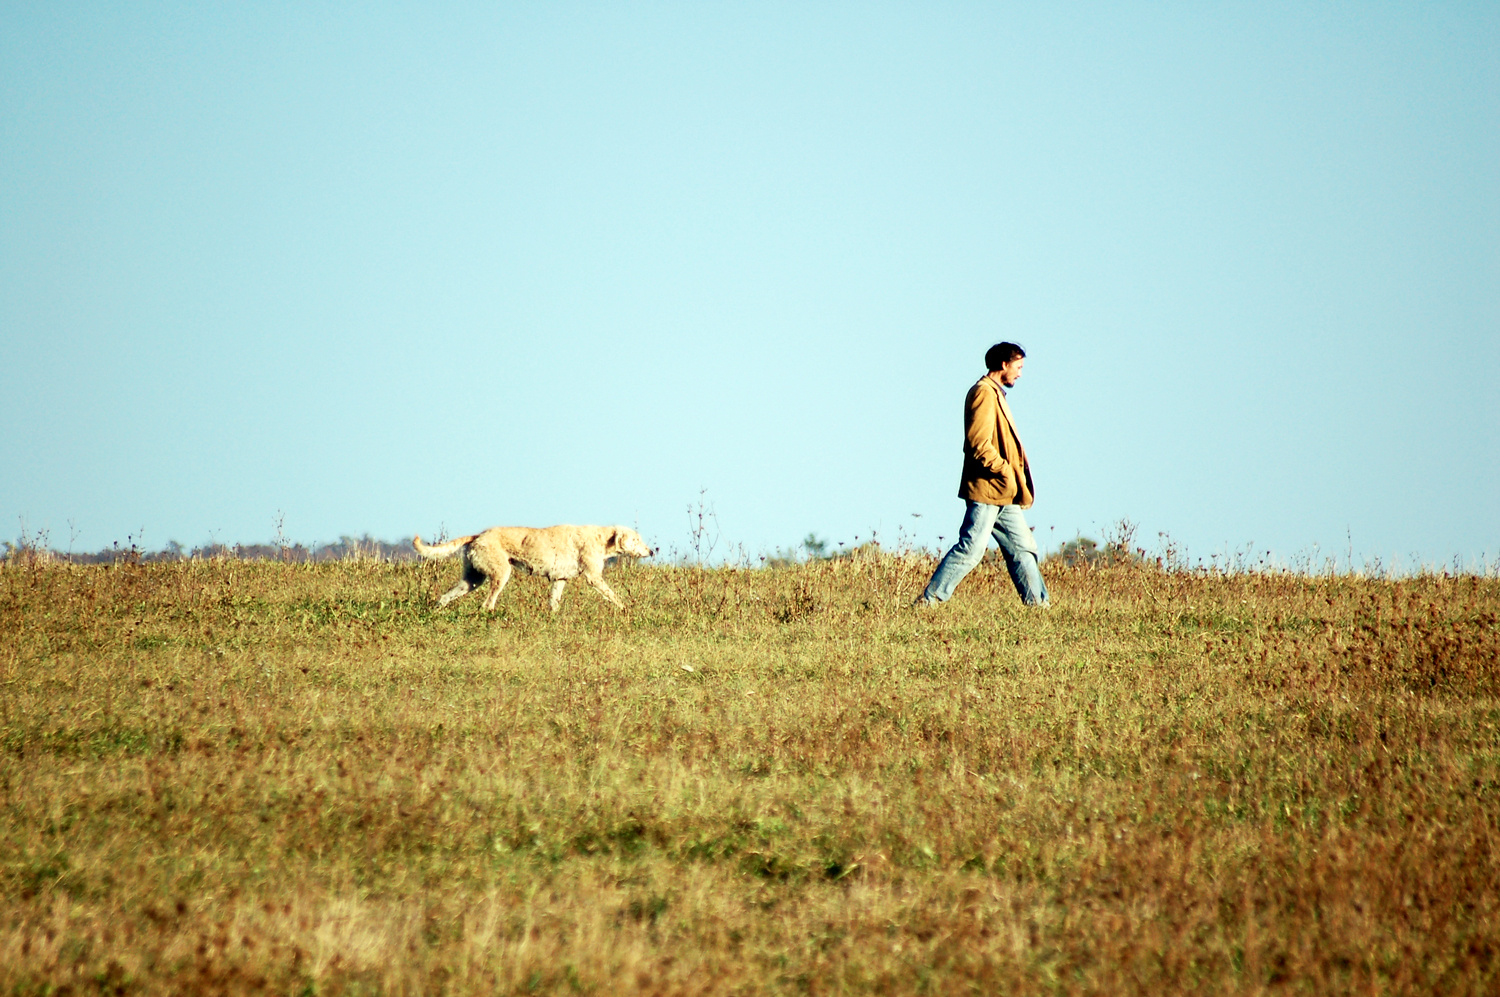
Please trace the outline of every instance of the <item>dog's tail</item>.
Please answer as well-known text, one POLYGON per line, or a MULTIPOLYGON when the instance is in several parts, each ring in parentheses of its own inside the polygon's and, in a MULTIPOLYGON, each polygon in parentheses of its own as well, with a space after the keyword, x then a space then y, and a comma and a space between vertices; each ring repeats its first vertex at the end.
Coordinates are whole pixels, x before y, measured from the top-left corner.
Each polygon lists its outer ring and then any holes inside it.
POLYGON ((424 543, 419 536, 413 536, 413 547, 421 557, 431 559, 440 559, 450 557, 478 537, 477 534, 456 538, 447 542, 431 545, 424 543))

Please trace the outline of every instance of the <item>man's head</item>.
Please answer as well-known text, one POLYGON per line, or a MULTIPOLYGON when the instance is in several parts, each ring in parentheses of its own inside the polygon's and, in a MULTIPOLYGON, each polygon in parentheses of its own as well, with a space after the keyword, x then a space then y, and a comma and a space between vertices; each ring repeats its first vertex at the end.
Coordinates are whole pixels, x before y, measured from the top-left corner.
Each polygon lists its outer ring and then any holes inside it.
POLYGON ((988 370, 1006 388, 1012 387, 1020 379, 1024 362, 1025 352, 1018 344, 1003 342, 994 345, 986 352, 985 361, 988 370))

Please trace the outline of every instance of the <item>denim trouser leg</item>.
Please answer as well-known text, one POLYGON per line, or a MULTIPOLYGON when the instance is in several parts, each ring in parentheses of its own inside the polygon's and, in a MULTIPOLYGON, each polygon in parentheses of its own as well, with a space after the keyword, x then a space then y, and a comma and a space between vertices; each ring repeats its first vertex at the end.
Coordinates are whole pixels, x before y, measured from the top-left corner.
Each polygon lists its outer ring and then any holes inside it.
POLYGON ((946 602, 960 581, 983 559, 991 533, 999 544, 1010 574, 1023 601, 1029 605, 1047 603, 1048 595, 1039 570, 1037 545, 1020 508, 1014 505, 1000 506, 968 501, 958 540, 939 564, 919 600, 929 602, 946 602))
POLYGON ((966 512, 957 541, 941 560, 920 599, 927 602, 947 602, 958 584, 983 558, 991 532, 1002 507, 970 501, 966 501, 966 512))
POLYGON ((1025 520, 1023 512, 1018 505, 1002 506, 992 530, 1005 559, 1011 578, 1024 603, 1028 605, 1045 604, 1050 600, 1039 567, 1039 554, 1034 535, 1025 520))

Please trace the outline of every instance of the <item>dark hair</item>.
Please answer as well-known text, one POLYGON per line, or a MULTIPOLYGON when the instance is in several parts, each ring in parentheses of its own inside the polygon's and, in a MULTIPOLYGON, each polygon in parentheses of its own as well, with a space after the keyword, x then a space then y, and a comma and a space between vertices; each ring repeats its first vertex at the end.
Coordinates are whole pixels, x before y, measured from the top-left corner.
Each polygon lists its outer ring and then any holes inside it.
POLYGON ((1006 364, 1017 358, 1024 358, 1027 354, 1018 344, 1007 342, 1001 342, 991 347, 985 354, 985 362, 988 371, 998 371, 1006 364))

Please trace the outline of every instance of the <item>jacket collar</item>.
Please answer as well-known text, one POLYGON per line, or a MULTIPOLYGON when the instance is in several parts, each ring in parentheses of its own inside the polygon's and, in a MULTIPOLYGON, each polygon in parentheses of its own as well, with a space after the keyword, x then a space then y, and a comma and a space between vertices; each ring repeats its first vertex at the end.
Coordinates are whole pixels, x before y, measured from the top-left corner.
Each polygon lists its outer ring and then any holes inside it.
POLYGON ((993 378, 989 377, 988 373, 981 380, 988 383, 989 389, 996 391, 998 407, 1008 425, 1013 436, 1020 439, 1006 399, 1007 395, 1002 386, 993 378))

